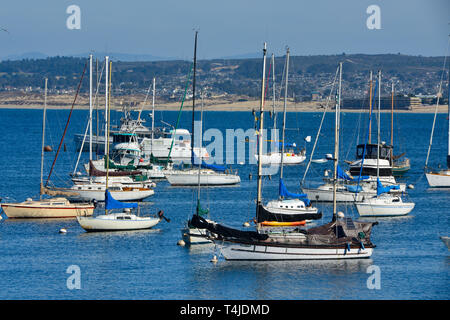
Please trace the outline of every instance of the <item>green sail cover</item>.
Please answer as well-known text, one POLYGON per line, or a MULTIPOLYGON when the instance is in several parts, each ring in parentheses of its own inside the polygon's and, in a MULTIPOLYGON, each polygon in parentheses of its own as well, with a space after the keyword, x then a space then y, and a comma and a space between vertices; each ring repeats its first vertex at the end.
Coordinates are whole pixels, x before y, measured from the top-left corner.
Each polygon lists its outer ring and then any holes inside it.
POLYGON ((209 212, 209 210, 207 209, 203 209, 200 204, 200 203, 199 199, 197 202, 197 206, 196 210, 198 215, 203 216, 208 214, 209 212))
MULTIPOLYGON (((138 168, 130 163, 133 162, 133 160, 132 160, 126 165, 118 165, 113 162, 110 159, 109 162, 109 169, 115 169, 131 171, 131 170, 135 170, 138 168)), ((107 166, 107 160, 105 156, 105 169, 107 166)))

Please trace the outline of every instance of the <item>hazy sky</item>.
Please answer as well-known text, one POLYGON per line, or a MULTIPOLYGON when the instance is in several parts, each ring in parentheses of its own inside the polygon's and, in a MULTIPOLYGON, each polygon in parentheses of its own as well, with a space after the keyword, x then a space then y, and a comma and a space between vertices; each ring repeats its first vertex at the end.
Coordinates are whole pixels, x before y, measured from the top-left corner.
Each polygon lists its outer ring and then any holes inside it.
POLYGON ((192 59, 194 28, 199 29, 198 59, 206 59, 260 52, 264 41, 268 43, 269 52, 282 53, 287 44, 293 55, 356 53, 401 53, 414 55, 445 56, 450 32, 450 0, 315 0, 311 1, 293 0, 138 0, 117 1, 113 0, 47 0, 31 1, 17 0, 9 1, 3 0, 0 11, 0 26, 9 32, 0 31, 0 57, 29 52, 41 52, 48 55, 68 55, 93 51, 138 54, 192 59), (65 11, 70 4, 79 6, 81 13, 81 29, 68 30, 66 23, 69 14, 65 11), (371 15, 365 12, 370 5, 379 5, 381 29, 369 30, 365 22, 371 15))

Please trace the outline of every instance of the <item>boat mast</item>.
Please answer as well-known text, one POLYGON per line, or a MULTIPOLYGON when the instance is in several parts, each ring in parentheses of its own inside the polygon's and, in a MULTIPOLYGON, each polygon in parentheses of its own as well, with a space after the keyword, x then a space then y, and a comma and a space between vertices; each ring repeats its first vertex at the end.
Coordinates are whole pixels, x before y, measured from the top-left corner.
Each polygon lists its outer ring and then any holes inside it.
POLYGON ((380 129, 381 121, 380 122, 381 115, 381 111, 380 113, 381 107, 381 70, 379 70, 378 73, 378 111, 377 138, 377 181, 379 178, 379 166, 380 146, 380 129))
POLYGON ((394 133, 393 129, 393 125, 394 107, 394 81, 392 81, 391 96, 391 146, 393 146, 393 137, 394 133))
POLYGON ((275 75, 275 65, 274 67, 275 61, 274 54, 272 54, 272 80, 273 94, 272 92, 273 98, 273 118, 274 116, 273 124, 273 128, 275 131, 276 133, 277 123, 277 115, 275 105, 276 94, 275 75))
POLYGON ((267 46, 264 41, 263 56, 262 82, 261 90, 260 111, 260 125, 258 135, 258 163, 257 186, 257 202, 256 217, 258 221, 258 212, 261 205, 262 197, 262 178, 261 174, 262 168, 262 160, 261 162, 262 156, 263 123, 264 113, 264 98, 265 86, 266 58, 267 46))
POLYGON ((104 149, 106 154, 107 146, 107 135, 108 127, 107 129, 108 123, 108 97, 109 87, 108 83, 109 79, 109 56, 106 56, 105 59, 105 69, 106 67, 105 74, 105 149, 104 149))
POLYGON ((92 88, 93 82, 92 84, 93 66, 93 55, 91 54, 89 55, 90 63, 90 67, 89 86, 90 84, 89 91, 89 136, 90 134, 89 143, 89 160, 92 161, 92 112, 92 88))
POLYGON ((156 81, 154 76, 153 81, 153 89, 152 96, 153 94, 152 101, 152 125, 151 142, 151 154, 152 154, 154 135, 154 120, 155 102, 155 89, 156 81))
MULTIPOLYGON (((110 99, 111 85, 112 61, 110 61, 109 64, 109 79, 107 76, 106 79, 107 83, 106 84, 108 94, 106 102, 108 113, 104 115, 106 116, 107 114, 107 121, 105 133, 106 135, 106 141, 105 139, 106 145, 106 149, 105 150, 107 163, 106 166, 106 175, 105 196, 105 201, 106 199, 106 192, 108 189, 109 167, 109 138, 110 110, 110 99)), ((108 211, 105 204, 105 214, 109 213, 108 212, 108 211)), ((108 75, 108 68, 106 74, 108 75)))
POLYGON ((338 98, 336 102, 335 113, 335 145, 334 164, 334 168, 333 191, 333 216, 332 220, 335 221, 337 216, 337 203, 336 199, 337 179, 337 170, 339 155, 339 143, 340 121, 340 115, 341 95, 342 73, 342 62, 340 62, 339 67, 339 81, 338 94, 338 98))
POLYGON ((192 127, 191 148, 191 162, 195 162, 194 161, 194 131, 195 111, 195 98, 196 78, 196 66, 197 60, 196 62, 197 47, 197 43, 198 31, 196 31, 195 34, 194 54, 193 75, 193 97, 192 118, 192 127))
POLYGON ((289 66, 289 58, 290 52, 289 48, 287 48, 286 57, 286 69, 285 82, 284 103, 283 116, 282 137, 281 162, 280 175, 280 179, 284 178, 283 177, 283 161, 285 149, 285 131, 286 119, 287 99, 288 78, 289 66))
MULTIPOLYGON (((197 216, 199 214, 200 204, 200 193, 201 187, 200 189, 201 183, 200 182, 201 177, 200 172, 201 174, 202 153, 200 153, 199 156, 200 160, 198 168, 198 184, 197 199, 196 212, 197 216)), ((203 120, 203 89, 201 92, 201 117, 200 121, 201 125, 199 137, 199 147, 201 150, 202 146, 202 140, 203 120)))
POLYGON ((45 83, 44 106, 43 113, 42 138, 41 157, 41 162, 40 181, 40 198, 42 201, 43 189, 43 166, 44 154, 45 134, 45 128, 46 116, 47 96, 47 90, 48 78, 45 78, 45 83))
MULTIPOLYGON (((371 69, 370 73, 369 88, 369 119, 371 119, 372 109, 372 95, 373 77, 373 73, 371 69)), ((370 145, 371 141, 371 129, 372 121, 370 120, 369 122, 369 126, 368 131, 369 129, 368 138, 368 142, 370 145)))

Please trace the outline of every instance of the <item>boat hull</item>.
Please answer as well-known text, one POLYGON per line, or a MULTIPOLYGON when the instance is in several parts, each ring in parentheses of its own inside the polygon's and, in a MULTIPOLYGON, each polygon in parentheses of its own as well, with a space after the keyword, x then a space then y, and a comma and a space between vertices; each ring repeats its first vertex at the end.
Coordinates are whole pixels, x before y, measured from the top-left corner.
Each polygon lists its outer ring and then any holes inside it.
POLYGON ((50 207, 34 206, 30 205, 12 204, 6 203, 1 205, 2 208, 8 218, 13 219, 24 219, 28 218, 32 219, 45 218, 74 218, 78 216, 93 216, 94 206, 92 205, 76 205, 56 207, 54 206, 50 207))
POLYGON ((136 230, 149 229, 153 227, 159 223, 162 220, 158 218, 142 218, 138 220, 124 220, 104 219, 100 219, 96 217, 77 217, 80 226, 88 232, 116 231, 123 231, 136 230))
POLYGON ((404 203, 400 205, 392 204, 393 205, 385 204, 372 204, 370 202, 366 203, 356 203, 356 207, 360 216, 365 217, 378 217, 399 216, 403 216, 409 214, 413 209, 415 205, 414 203, 404 203))
MULTIPOLYGON (((142 200, 153 195, 155 191, 151 189, 147 190, 131 190, 123 191, 110 191, 113 198, 120 201, 137 201, 142 200)), ((67 191, 74 192, 78 193, 78 196, 71 197, 72 200, 81 201, 93 201, 93 200, 102 202, 105 201, 105 190, 85 190, 67 189, 67 191)))
MULTIPOLYGON (((240 183, 240 178, 238 175, 216 174, 200 174, 200 185, 234 185, 240 183)), ((169 183, 174 186, 197 186, 199 181, 198 180, 198 175, 194 174, 188 174, 179 173, 177 174, 166 174, 166 177, 169 183)))
POLYGON ((349 252, 344 248, 322 248, 318 247, 314 248, 300 247, 288 247, 265 245, 251 245, 235 243, 224 243, 223 247, 220 248, 222 254, 226 260, 257 260, 261 261, 270 260, 336 260, 369 258, 372 254, 374 248, 351 248, 349 252))
POLYGON ((450 188, 450 171, 446 171, 442 173, 426 173, 426 177, 429 185, 431 187, 435 187, 450 188))
MULTIPOLYGON (((286 153, 284 153, 283 159, 283 163, 284 165, 295 164, 299 164, 303 162, 306 158, 306 156, 302 154, 286 153)), ((269 153, 271 154, 266 154, 262 155, 261 159, 261 163, 264 165, 273 164, 281 164, 281 153, 269 153)), ((258 155, 255 155, 256 160, 258 160, 258 155)))
POLYGON ((190 228, 186 227, 181 230, 182 238, 184 242, 188 245, 207 244, 212 242, 211 240, 207 238, 208 233, 210 232, 205 229, 194 228, 190 228))

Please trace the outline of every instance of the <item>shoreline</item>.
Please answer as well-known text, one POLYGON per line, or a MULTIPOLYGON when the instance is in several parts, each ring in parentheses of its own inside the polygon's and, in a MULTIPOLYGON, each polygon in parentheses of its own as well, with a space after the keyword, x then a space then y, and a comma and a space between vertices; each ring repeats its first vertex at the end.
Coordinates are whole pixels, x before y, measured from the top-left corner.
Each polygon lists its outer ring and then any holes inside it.
MULTIPOLYGON (((259 111, 259 101, 249 101, 247 102, 225 103, 215 103, 204 105, 204 111, 246 112, 259 111)), ((318 112, 322 113, 325 110, 320 105, 308 102, 309 103, 289 103, 287 106, 287 112, 318 112)), ((394 113, 423 113, 427 114, 435 112, 436 106, 429 105, 427 106, 415 106, 408 110, 394 110, 394 113)), ((43 105, 38 103, 26 105, 10 104, 0 104, 0 109, 14 109, 25 110, 42 109, 43 105)), ((181 103, 166 103, 155 105, 155 111, 177 111, 180 109, 181 103)), ((71 105, 47 105, 47 109, 54 110, 66 110, 71 108, 71 105)), ((341 109, 341 112, 354 113, 367 113, 369 110, 353 109, 341 109)), ((448 113, 448 105, 439 105, 437 113, 448 113)), ((80 110, 89 110, 89 105, 75 105, 73 109, 80 110)), ((188 111, 192 110, 192 105, 189 100, 183 107, 183 111, 188 111)), ((120 105, 112 105, 111 110, 122 111, 122 106, 120 105)), ((151 106, 147 106, 141 109, 144 111, 150 111, 152 110, 151 106)), ((392 110, 381 110, 381 113, 390 113, 392 110)), ((272 106, 266 107, 266 111, 272 111, 272 106)), ((282 105, 278 105, 277 108, 281 113, 282 105)), ((99 110, 104 109, 103 105, 99 105, 99 110)), ((135 107, 131 109, 137 111, 140 109, 135 107)), ((200 110, 200 106, 196 106, 196 110, 200 110)), ((329 108, 328 112, 335 110, 330 108, 329 108)))

